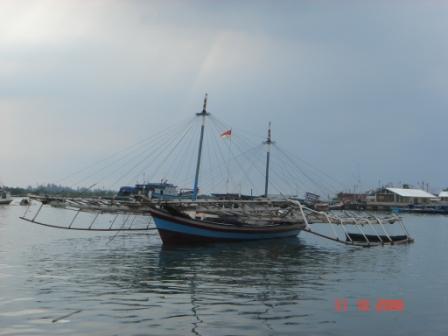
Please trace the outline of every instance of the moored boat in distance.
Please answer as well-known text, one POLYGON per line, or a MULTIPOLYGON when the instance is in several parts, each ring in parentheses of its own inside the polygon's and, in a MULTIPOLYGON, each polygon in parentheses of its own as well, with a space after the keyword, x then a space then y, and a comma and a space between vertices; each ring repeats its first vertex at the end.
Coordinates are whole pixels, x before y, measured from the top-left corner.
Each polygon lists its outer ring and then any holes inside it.
POLYGON ((175 185, 170 183, 166 180, 162 180, 161 182, 155 183, 150 183, 136 184, 134 187, 130 186, 122 186, 117 194, 117 198, 123 198, 143 196, 152 199, 166 200, 188 198, 192 197, 192 189, 180 189, 175 185))
POLYGON ((12 201, 13 200, 10 193, 6 189, 0 188, 0 205, 9 205, 12 201))

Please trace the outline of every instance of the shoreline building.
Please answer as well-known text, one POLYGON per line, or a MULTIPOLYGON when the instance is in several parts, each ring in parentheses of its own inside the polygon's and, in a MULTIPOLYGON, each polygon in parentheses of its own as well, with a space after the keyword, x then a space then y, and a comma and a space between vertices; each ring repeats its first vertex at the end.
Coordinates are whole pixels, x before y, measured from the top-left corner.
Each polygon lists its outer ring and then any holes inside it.
POLYGON ((441 201, 448 201, 448 191, 446 190, 442 191, 441 191, 438 196, 441 201))
POLYGON ((375 203, 393 203, 401 205, 422 204, 428 203, 438 198, 436 196, 426 191, 420 189, 406 188, 400 188, 388 187, 377 190, 375 194, 375 203))

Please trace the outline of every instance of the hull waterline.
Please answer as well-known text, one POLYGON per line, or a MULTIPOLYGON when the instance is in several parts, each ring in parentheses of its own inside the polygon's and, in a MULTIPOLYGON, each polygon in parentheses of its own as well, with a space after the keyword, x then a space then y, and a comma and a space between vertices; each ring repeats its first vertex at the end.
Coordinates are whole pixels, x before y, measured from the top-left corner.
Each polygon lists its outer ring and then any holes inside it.
POLYGON ((163 243, 167 245, 182 245, 221 242, 262 240, 292 237, 298 235, 302 228, 300 225, 288 225, 252 227, 247 227, 231 225, 222 225, 188 219, 170 215, 153 209, 151 213, 163 243))

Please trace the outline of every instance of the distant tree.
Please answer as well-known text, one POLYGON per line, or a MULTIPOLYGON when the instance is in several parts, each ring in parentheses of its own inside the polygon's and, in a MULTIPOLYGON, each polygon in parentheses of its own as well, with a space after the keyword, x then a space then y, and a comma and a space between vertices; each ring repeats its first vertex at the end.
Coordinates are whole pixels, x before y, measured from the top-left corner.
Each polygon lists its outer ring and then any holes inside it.
POLYGON ((29 194, 46 195, 56 196, 75 197, 110 197, 115 196, 117 192, 112 190, 111 190, 80 188, 75 189, 67 186, 63 186, 54 184, 48 184, 44 185, 39 185, 35 187, 28 186, 27 188, 19 187, 7 187, 11 194, 15 196, 25 196, 29 194))

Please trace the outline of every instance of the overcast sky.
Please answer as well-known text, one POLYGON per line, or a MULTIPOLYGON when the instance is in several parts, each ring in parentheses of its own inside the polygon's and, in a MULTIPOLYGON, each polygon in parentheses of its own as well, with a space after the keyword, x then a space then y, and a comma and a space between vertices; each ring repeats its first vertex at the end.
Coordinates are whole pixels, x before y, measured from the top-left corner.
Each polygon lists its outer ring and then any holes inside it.
POLYGON ((209 92, 209 111, 228 124, 263 136, 268 120, 273 122, 273 134, 277 143, 324 170, 349 187, 361 181, 363 188, 377 186, 379 182, 429 182, 434 189, 448 186, 447 172, 448 78, 448 1, 188 1, 17 1, 0 0, 0 182, 9 185, 31 185, 56 181, 69 173, 172 124, 200 112, 204 92, 209 92))

